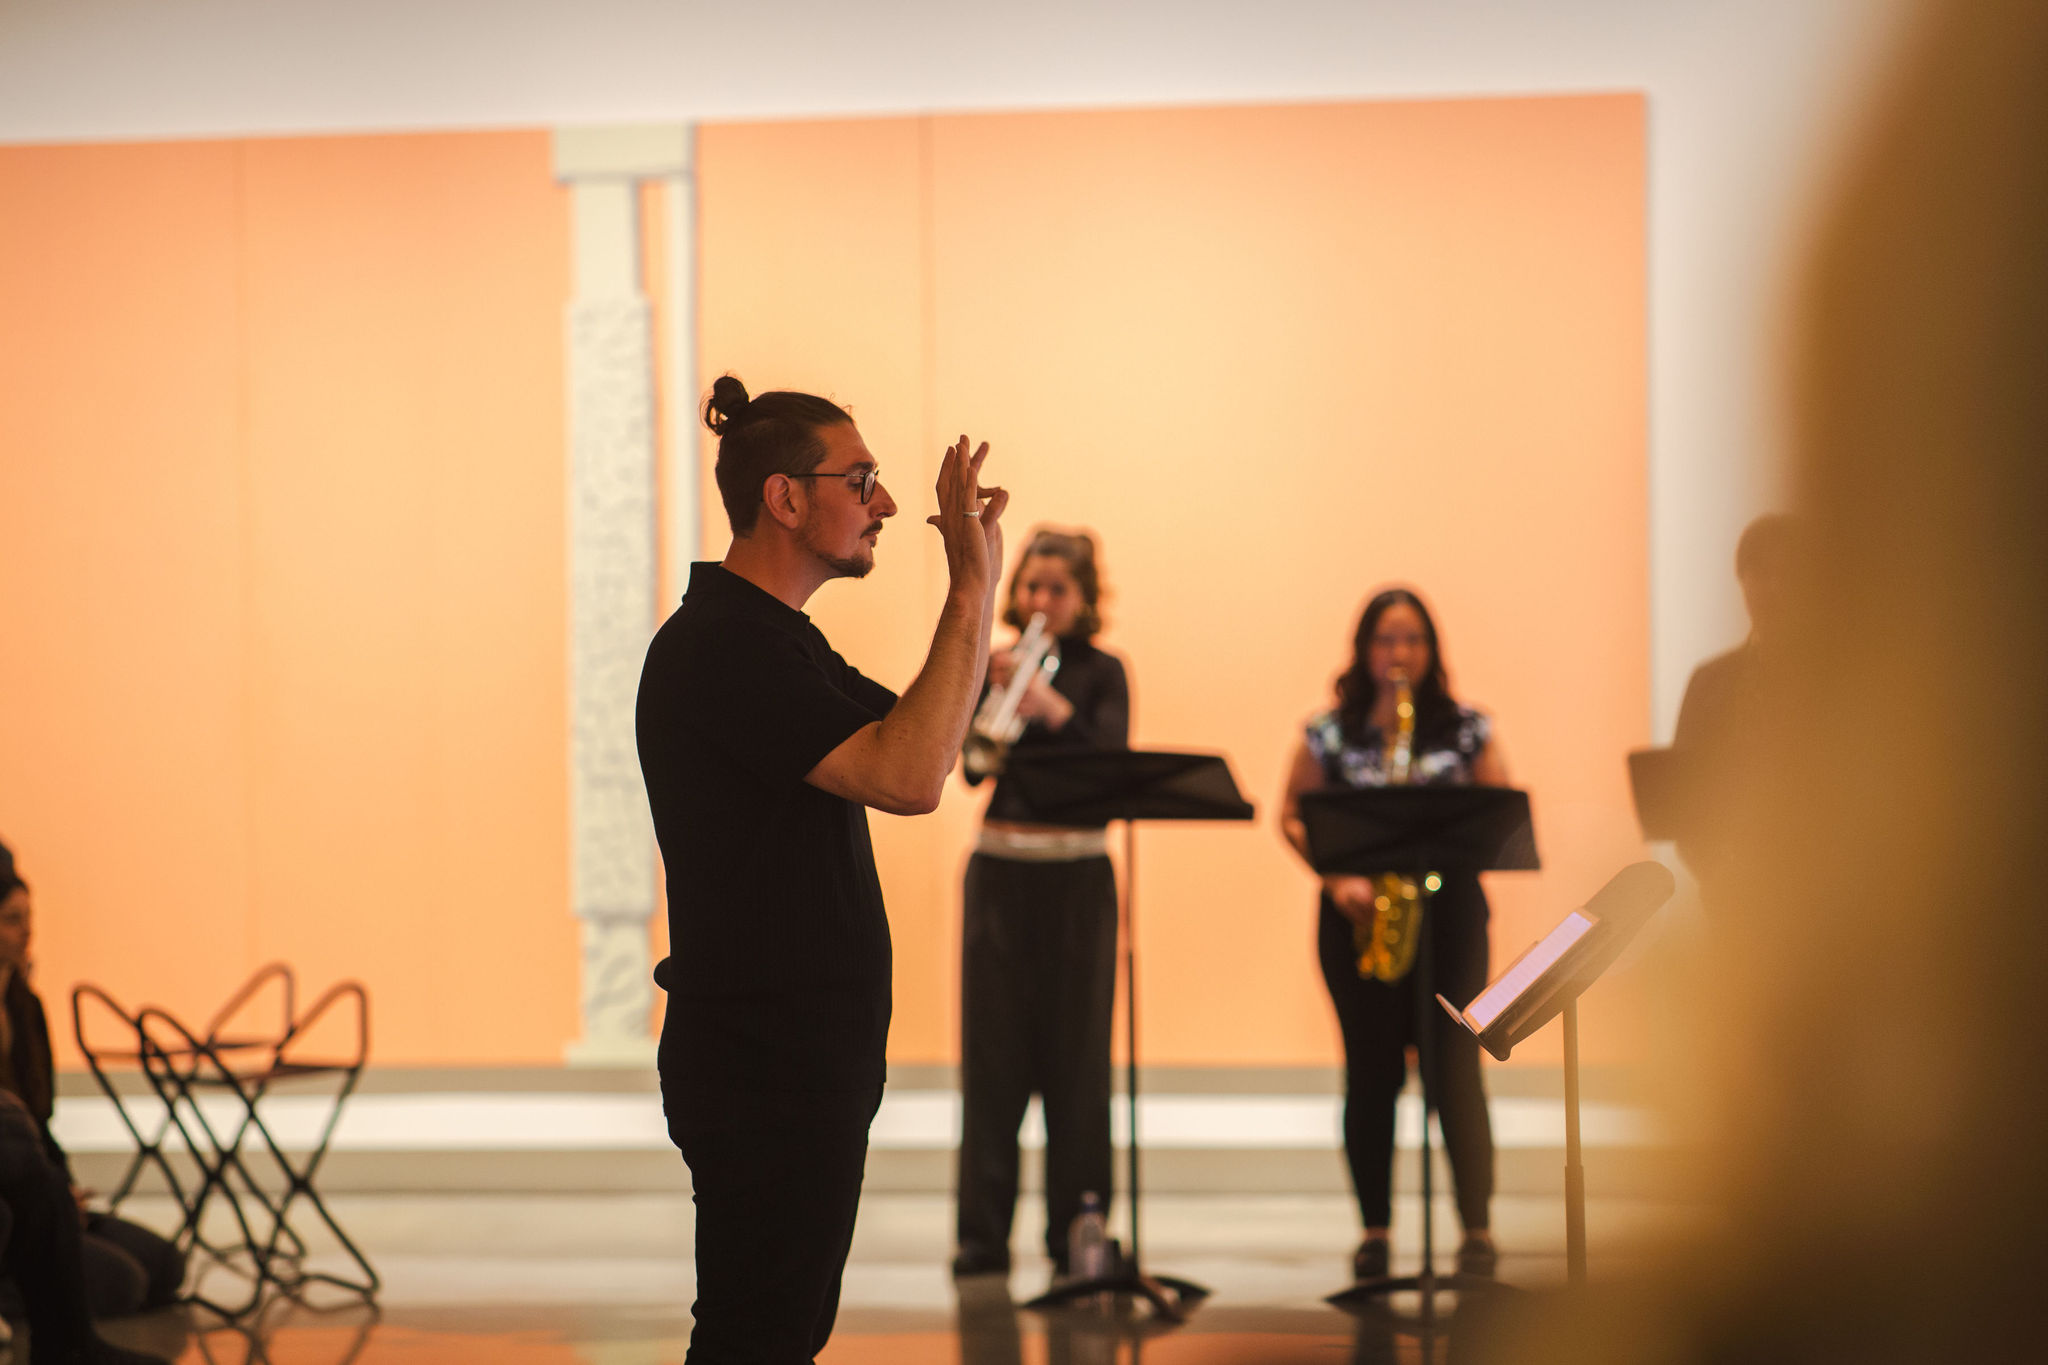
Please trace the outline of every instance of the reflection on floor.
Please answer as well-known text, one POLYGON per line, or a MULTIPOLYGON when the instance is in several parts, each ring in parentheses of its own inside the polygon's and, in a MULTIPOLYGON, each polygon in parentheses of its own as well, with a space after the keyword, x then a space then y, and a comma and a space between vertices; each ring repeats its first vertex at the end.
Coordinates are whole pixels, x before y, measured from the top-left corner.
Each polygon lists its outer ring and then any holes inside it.
MULTIPOLYGON (((952 1206, 942 1195, 877 1195, 865 1200, 835 1337, 820 1359, 826 1365, 1105 1365, 1142 1358, 1164 1365, 1234 1361, 1401 1362, 1441 1359, 1441 1349, 1425 1353, 1412 1299, 1355 1318, 1325 1305, 1321 1297, 1343 1286, 1356 1220, 1348 1200, 1324 1196, 1149 1196, 1144 1227, 1146 1266, 1203 1283, 1213 1291, 1181 1328, 1163 1331, 1139 1317, 1095 1309, 1038 1314, 1015 1306, 1045 1287, 1041 1223, 1020 1209, 1015 1273, 954 1284, 946 1272, 952 1206)), ((202 1314, 169 1313, 109 1325, 113 1339, 194 1362, 342 1365, 346 1362, 487 1362, 523 1365, 636 1365, 682 1361, 688 1341, 692 1235, 687 1196, 359 1196, 336 1198, 337 1212, 377 1265, 386 1284, 377 1313, 343 1305, 321 1314, 283 1301, 238 1331, 202 1314)), ((1556 1199, 1515 1196, 1494 1205, 1503 1281, 1529 1288, 1563 1281, 1563 1209, 1556 1199)), ((1593 1201, 1588 1210, 1593 1273, 1621 1270, 1654 1248, 1701 1228, 1698 1210, 1633 1201, 1593 1201)), ((1411 1199, 1397 1209, 1396 1270, 1414 1267, 1420 1255, 1419 1206, 1411 1199)), ((1445 1268, 1456 1239, 1456 1216, 1446 1201, 1437 1211, 1437 1258, 1445 1268)), ((137 1201, 125 1210, 145 1221, 159 1211, 137 1201)))

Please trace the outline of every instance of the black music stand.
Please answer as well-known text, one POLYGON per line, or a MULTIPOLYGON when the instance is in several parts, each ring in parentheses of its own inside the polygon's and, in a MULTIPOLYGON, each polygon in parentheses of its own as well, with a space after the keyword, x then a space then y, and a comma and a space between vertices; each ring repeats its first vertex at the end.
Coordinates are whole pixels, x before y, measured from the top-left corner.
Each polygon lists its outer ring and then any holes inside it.
MULTIPOLYGON (((1415 1033, 1419 1076, 1429 1076, 1433 1066, 1431 997, 1435 994, 1432 927, 1429 904, 1436 875, 1539 869, 1527 794, 1519 789, 1480 786, 1388 787, 1305 793, 1299 804, 1313 868, 1321 875, 1399 872, 1413 877, 1422 893, 1415 962, 1415 1033)), ((1432 1320, 1437 1289, 1492 1288, 1493 1281, 1459 1274, 1438 1278, 1433 1265, 1433 1181, 1429 1091, 1424 1082, 1421 1158, 1423 1247, 1420 1274, 1367 1280, 1328 1296, 1327 1301, 1342 1308, 1401 1291, 1420 1291, 1424 1322, 1432 1320)))
POLYGON ((1088 825, 1115 820, 1124 821, 1123 935, 1127 1036, 1127 1099, 1130 1129, 1128 1152, 1129 1251, 1107 1275, 1070 1280, 1025 1303, 1025 1308, 1044 1309, 1103 1292, 1133 1294, 1147 1299, 1157 1315, 1171 1322, 1183 1321, 1182 1303, 1208 1295, 1207 1287, 1180 1278, 1144 1273, 1141 1259, 1135 965, 1135 827, 1140 820, 1251 820, 1255 809, 1244 800, 1222 755, 1128 750, 1013 752, 1005 773, 1035 818, 1046 823, 1088 825))
POLYGON ((1497 1059, 1507 1061, 1514 1046, 1539 1030, 1552 1018, 1563 1013, 1566 1123, 1566 1200, 1568 1276, 1572 1285, 1583 1285, 1586 1277, 1585 1197, 1580 1134, 1577 999, 1612 964, 1642 926, 1675 892, 1675 878, 1660 862, 1643 861, 1624 868, 1600 892, 1517 958, 1462 1011, 1438 994, 1437 1001, 1497 1059))
POLYGON ((1673 747, 1636 750, 1627 755, 1634 809, 1645 840, 1682 840, 1698 832, 1708 803, 1706 763, 1693 751, 1673 747))

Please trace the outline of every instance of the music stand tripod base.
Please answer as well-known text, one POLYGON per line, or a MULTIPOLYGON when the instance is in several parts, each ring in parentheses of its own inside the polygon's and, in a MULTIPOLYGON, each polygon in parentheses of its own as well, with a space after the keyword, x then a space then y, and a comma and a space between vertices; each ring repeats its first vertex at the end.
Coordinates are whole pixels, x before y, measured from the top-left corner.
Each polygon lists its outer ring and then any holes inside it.
POLYGON ((1027 1309, 1039 1311, 1060 1307, 1104 1293, 1137 1297, 1146 1300, 1159 1318, 1178 1325, 1187 1319, 1182 1307, 1205 1297, 1211 1292, 1202 1285, 1177 1277, 1144 1273, 1137 1265, 1132 1264, 1110 1274, 1063 1282, 1021 1305, 1027 1309))

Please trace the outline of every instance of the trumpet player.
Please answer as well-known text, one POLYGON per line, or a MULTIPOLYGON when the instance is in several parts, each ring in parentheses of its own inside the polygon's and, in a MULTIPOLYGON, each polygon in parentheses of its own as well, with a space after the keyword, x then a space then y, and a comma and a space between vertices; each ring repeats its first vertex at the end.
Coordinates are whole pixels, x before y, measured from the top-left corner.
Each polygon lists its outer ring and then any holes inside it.
POLYGON ((1010 649, 991 654, 988 685, 962 757, 968 783, 996 777, 965 876, 962 945, 962 1141, 958 1156, 955 1277, 1007 1272, 1018 1183, 1018 1131, 1032 1094, 1041 1096, 1045 1121, 1046 1249, 1058 1272, 1066 1269, 1068 1228, 1087 1192, 1109 1199, 1111 1182, 1110 1045, 1117 919, 1116 886, 1102 827, 1048 825, 1034 818, 1002 770, 1011 752, 1045 748, 1119 749, 1128 747, 1129 691, 1124 663, 1097 644, 1103 592, 1094 538, 1088 534, 1039 529, 1029 538, 1009 582, 1002 619, 1021 633, 1010 649))
MULTIPOLYGON (((1321 968, 1338 1017, 1346 1060, 1345 1149, 1365 1234, 1353 1257, 1353 1277, 1362 1281, 1388 1276, 1396 1102, 1407 1076, 1407 1050, 1416 1040, 1416 989, 1435 990, 1463 1008, 1487 983, 1489 908, 1476 874, 1447 875, 1428 903, 1434 979, 1430 984, 1374 952, 1375 918, 1390 911, 1388 878, 1336 875, 1322 878, 1318 939, 1321 968)), ((1452 696, 1433 618, 1416 592, 1396 586, 1371 598, 1355 632, 1351 662, 1337 682, 1334 706, 1311 717, 1293 753, 1282 808, 1282 833, 1305 862, 1309 855, 1298 799, 1317 789, 1373 787, 1399 783, 1507 785, 1508 777, 1491 717, 1452 696)), ((1456 1261, 1462 1273, 1491 1276, 1497 1260, 1488 1219, 1493 1181, 1493 1144, 1476 1040, 1439 1011, 1431 1009, 1433 1066, 1422 1077, 1427 1098, 1438 1114, 1452 1168, 1464 1237, 1456 1261)))

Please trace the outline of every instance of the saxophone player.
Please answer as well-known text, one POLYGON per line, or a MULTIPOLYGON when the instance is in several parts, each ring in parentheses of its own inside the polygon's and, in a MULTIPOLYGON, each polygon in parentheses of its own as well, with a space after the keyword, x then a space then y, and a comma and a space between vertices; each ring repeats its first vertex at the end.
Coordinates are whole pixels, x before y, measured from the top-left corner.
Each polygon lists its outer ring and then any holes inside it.
MULTIPOLYGON (((1292 756, 1282 806, 1282 834, 1305 861, 1309 855, 1298 803, 1302 794, 1324 788, 1383 786, 1402 778, 1411 783, 1508 785, 1497 733, 1488 715, 1457 700, 1450 690, 1436 627, 1426 606, 1414 591, 1394 586, 1369 600, 1355 633, 1351 662, 1336 684, 1335 706, 1310 718, 1292 756)), ((1338 1018, 1346 1059, 1345 1149, 1365 1235, 1353 1257, 1354 1278, 1363 1281, 1387 1276, 1396 1101, 1407 1077, 1407 1049, 1415 1040, 1415 977, 1399 964, 1391 967, 1368 951, 1389 878, 1338 875, 1322 878, 1318 940, 1322 972, 1338 1018)), ((1452 1166, 1464 1236, 1456 1262, 1461 1273, 1491 1276, 1497 1258, 1488 1225, 1493 1178, 1493 1146, 1476 1039, 1434 1009, 1433 1071, 1421 1079, 1438 1114, 1452 1166)), ((1488 965, 1488 906, 1476 874, 1446 876, 1428 905, 1436 990, 1462 1007, 1486 984, 1488 965)))
POLYGON ((1032 1094, 1042 1097, 1047 1136, 1045 1155, 1046 1249, 1057 1270, 1066 1270, 1068 1228, 1088 1192, 1109 1200, 1111 1183, 1110 1048, 1118 895, 1103 827, 1050 826, 1035 822, 999 769, 1011 748, 1119 749, 1128 747, 1129 691, 1124 662, 1098 645, 1103 591, 1094 538, 1086 533, 1039 529, 1029 538, 1009 581, 1003 620, 1021 633, 1011 649, 990 656, 990 701, 977 715, 977 730, 990 713, 1012 713, 1025 723, 1013 741, 968 747, 963 776, 975 786, 992 766, 997 776, 966 871, 963 897, 961 1074, 963 1123, 957 1170, 956 1277, 1007 1272, 1018 1183, 1018 1131, 1032 1094), (1040 664, 1023 657, 1018 645, 1033 638, 1052 642, 1040 664))

